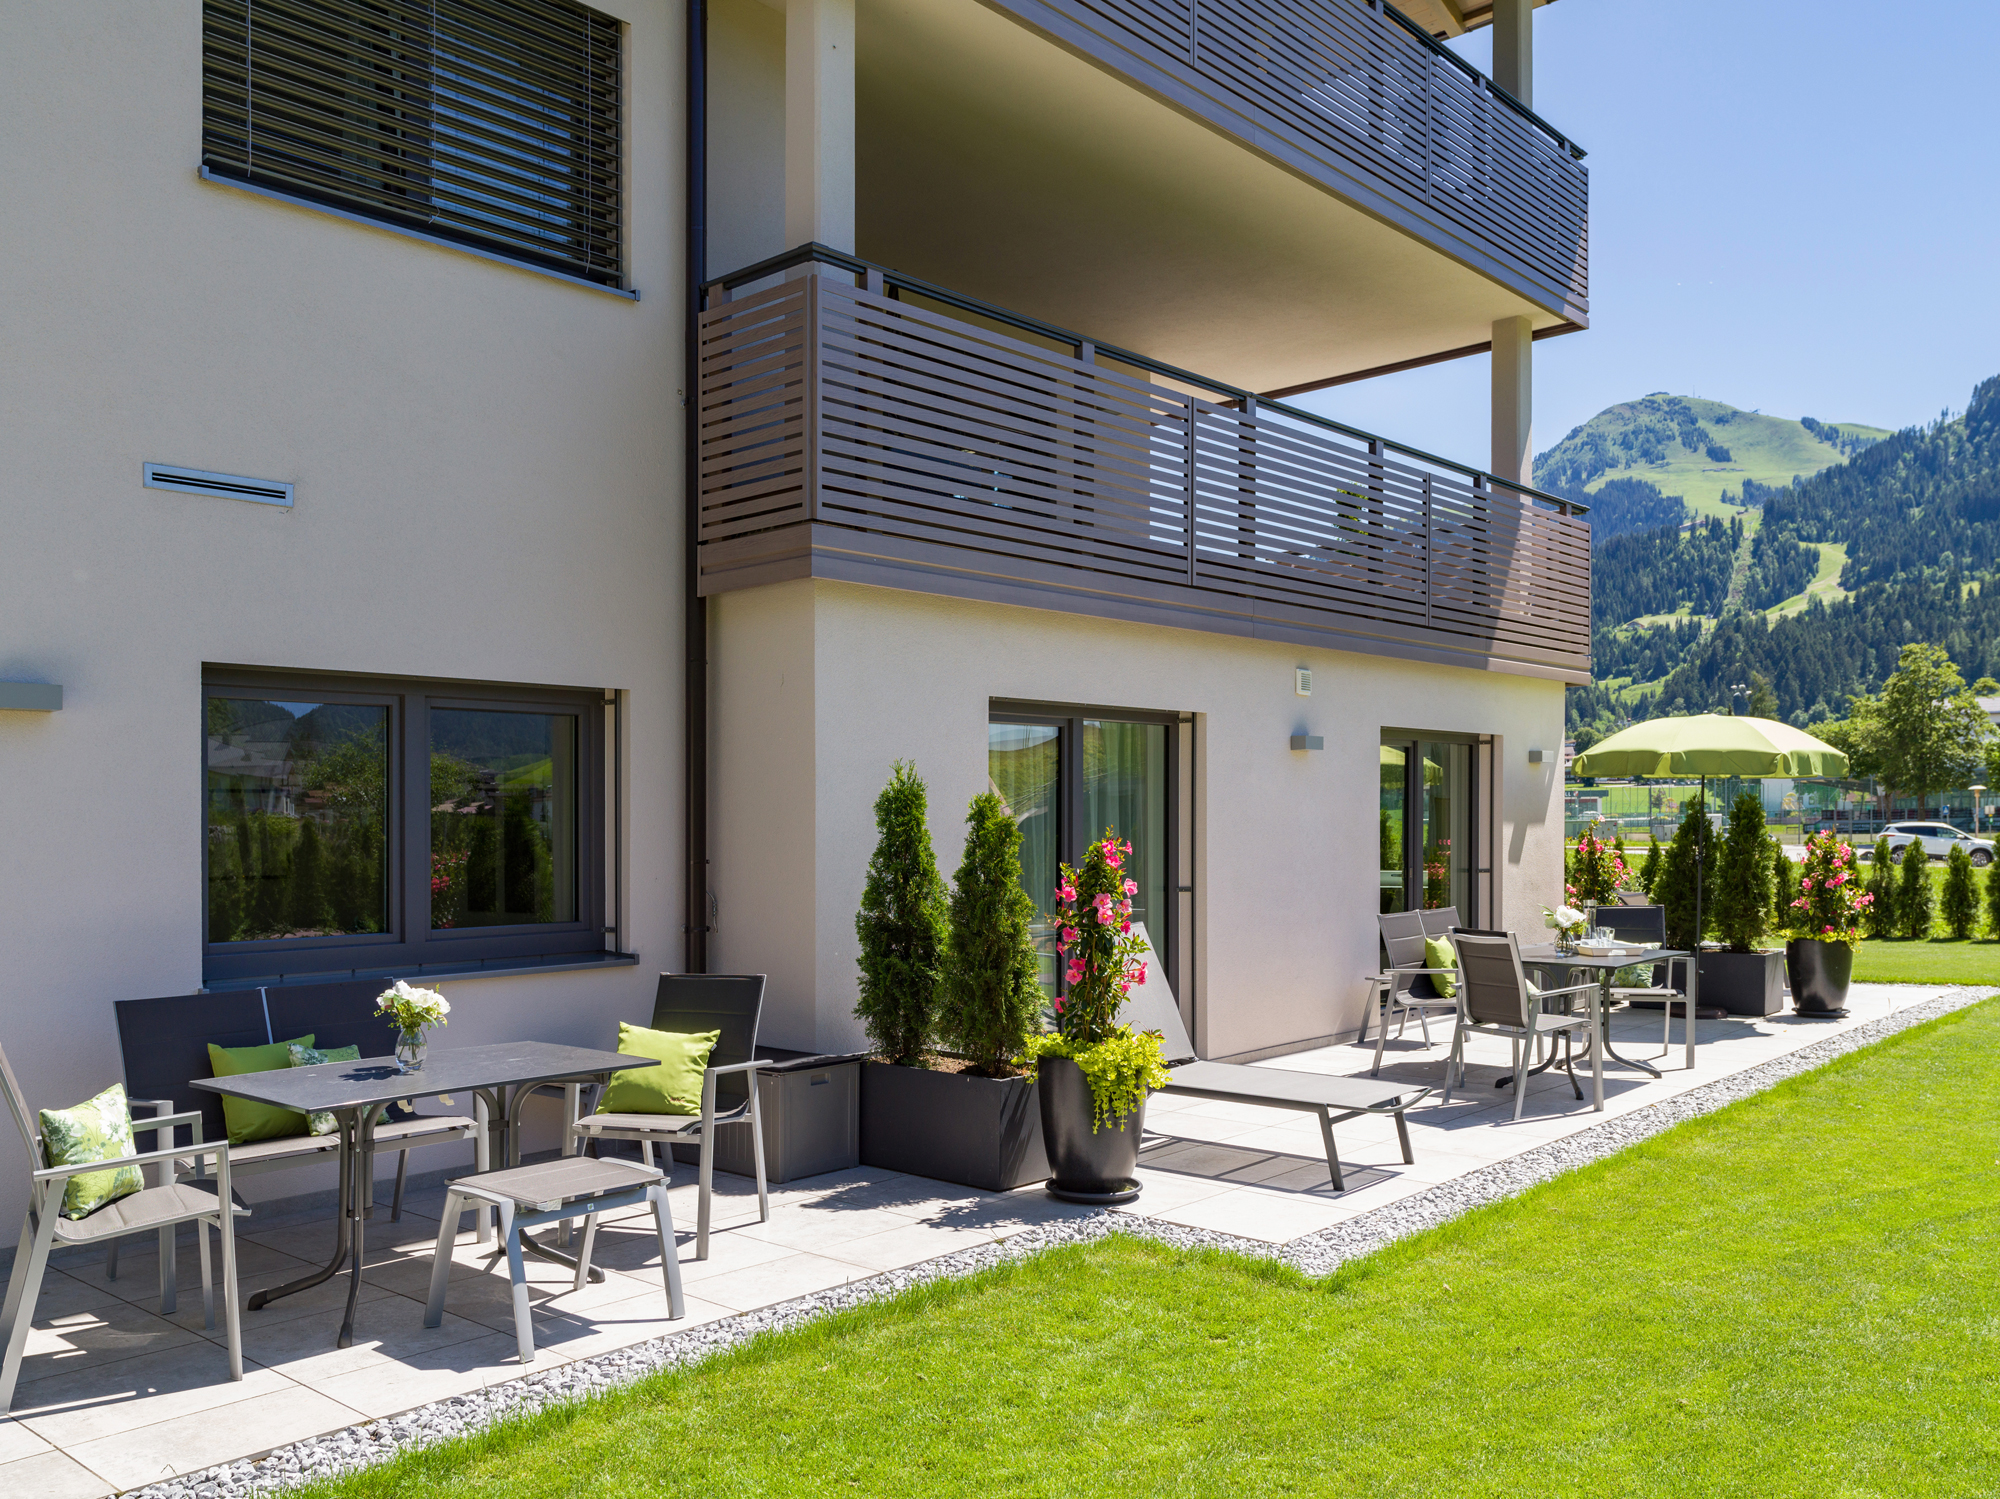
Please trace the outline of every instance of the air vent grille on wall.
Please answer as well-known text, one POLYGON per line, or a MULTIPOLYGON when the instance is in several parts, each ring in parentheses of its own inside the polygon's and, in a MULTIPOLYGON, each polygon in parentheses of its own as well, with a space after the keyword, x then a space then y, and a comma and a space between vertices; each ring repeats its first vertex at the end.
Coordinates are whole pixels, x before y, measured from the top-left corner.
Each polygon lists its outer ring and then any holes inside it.
POLYGON ((146 462, 144 466, 144 487, 191 493, 217 495, 242 500, 291 508, 294 502, 294 484, 146 462))

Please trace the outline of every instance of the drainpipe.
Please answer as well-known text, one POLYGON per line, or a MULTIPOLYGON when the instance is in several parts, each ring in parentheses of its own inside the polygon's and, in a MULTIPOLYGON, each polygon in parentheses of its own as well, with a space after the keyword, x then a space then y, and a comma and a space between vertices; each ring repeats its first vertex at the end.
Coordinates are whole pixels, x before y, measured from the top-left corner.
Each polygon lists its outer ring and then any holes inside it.
POLYGON ((708 855, 708 634, 706 603, 699 591, 699 323, 706 266, 706 0, 687 0, 685 213, 686 241, 683 498, 684 508, 684 683, 686 883, 684 972, 703 973, 708 969, 709 902, 708 855))

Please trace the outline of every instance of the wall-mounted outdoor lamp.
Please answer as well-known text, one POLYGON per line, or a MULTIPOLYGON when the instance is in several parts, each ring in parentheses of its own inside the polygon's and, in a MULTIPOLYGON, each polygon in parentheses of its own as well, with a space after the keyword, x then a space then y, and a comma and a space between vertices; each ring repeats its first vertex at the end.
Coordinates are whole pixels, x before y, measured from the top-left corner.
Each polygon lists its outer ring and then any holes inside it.
POLYGON ((63 689, 57 684, 30 682, 0 681, 0 710, 35 712, 53 712, 61 709, 63 689))
POLYGON ((1323 750, 1324 746, 1323 736, 1300 734, 1290 735, 1289 746, 1292 751, 1314 751, 1323 750))
POLYGON ((1538 748, 1530 748, 1527 753, 1528 764, 1537 765, 1542 764, 1544 751, 1538 748))

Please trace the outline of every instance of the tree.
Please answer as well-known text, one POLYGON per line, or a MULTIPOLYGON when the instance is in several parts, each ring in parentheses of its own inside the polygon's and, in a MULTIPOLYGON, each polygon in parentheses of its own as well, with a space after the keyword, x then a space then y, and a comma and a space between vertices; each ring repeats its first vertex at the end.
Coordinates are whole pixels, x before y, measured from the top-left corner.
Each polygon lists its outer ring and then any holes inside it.
POLYGON ((1916 798, 1920 815, 1933 794, 1978 780, 1983 769, 1983 750, 1993 727, 1944 649, 1936 645, 1913 643, 1902 648, 1898 667, 1885 684, 1875 712, 1872 737, 1882 776, 1896 792, 1916 798))
POLYGON ((1649 897, 1654 896, 1655 886, 1661 873, 1662 863, 1661 845, 1656 840, 1649 840, 1649 848, 1640 870, 1639 881, 1641 887, 1649 897))
POLYGON ((1899 934, 1907 940, 1923 940, 1929 937, 1934 916, 1935 900, 1929 873, 1929 862, 1919 842, 1906 847, 1896 882, 1895 899, 1896 927, 1899 934))
POLYGON ((1682 821, 1664 855, 1652 895, 1662 907, 1668 947, 1692 951, 1697 945, 1695 925, 1697 850, 1702 849, 1702 928, 1712 926, 1715 879, 1715 851, 1702 796, 1689 797, 1682 821))
POLYGON ((292 931, 296 933, 317 933, 326 926, 327 916, 323 846, 317 822, 311 816, 301 819, 292 864, 287 916, 292 931))
POLYGON ((1757 950, 1769 926, 1771 903, 1770 843, 1759 796, 1746 792, 1736 798, 1717 862, 1713 924, 1731 952, 1746 953, 1757 950))
POLYGON ((1947 856, 1945 880, 1940 902, 1940 911, 1945 924, 1954 940, 1969 940, 1978 924, 1979 904, 1973 867, 1966 851, 1961 845, 1954 845, 1947 856))
POLYGON ((1894 935, 1897 922, 1896 881, 1897 868, 1893 862, 1887 837, 1879 837, 1872 852, 1871 870, 1866 889, 1872 900, 1863 919, 1868 938, 1885 939, 1894 935))
POLYGON ((2000 938, 2000 865, 1990 866, 1984 878, 1988 930, 1995 938, 2000 938))
POLYGON ((973 798, 967 814, 968 836, 949 902, 949 938, 942 965, 936 1028, 943 1046, 972 1062, 974 1071, 987 1076, 1003 1075, 1011 1058, 1021 1053, 1040 1013, 1044 997, 1037 979, 1038 961, 1029 933, 1037 905, 1019 884, 1022 833, 1003 800, 989 790, 973 798))
POLYGON ((1747 716, 1775 719, 1781 716, 1779 702, 1769 677, 1759 672, 1752 672, 1750 679, 1751 687, 1747 716))
POLYGON ((899 760, 874 806, 879 840, 870 862, 856 926, 859 943, 859 996, 855 1009, 876 1049, 891 1063, 916 1066, 930 1042, 935 1016, 941 954, 947 935, 946 900, 927 825, 927 790, 913 765, 899 760))
POLYGON ((1782 842, 1773 836, 1769 842, 1772 876, 1771 884, 1772 892, 1771 907, 1773 928, 1781 931, 1794 924, 1795 913, 1792 903, 1801 896, 1799 866, 1790 858, 1782 842))

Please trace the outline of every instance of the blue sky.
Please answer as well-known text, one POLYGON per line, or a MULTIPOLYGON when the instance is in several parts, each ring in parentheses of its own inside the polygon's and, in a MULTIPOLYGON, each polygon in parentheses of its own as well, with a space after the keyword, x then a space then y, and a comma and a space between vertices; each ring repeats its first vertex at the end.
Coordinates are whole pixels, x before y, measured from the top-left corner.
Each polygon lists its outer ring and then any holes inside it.
MULTIPOLYGON (((1832 0, 1806 9, 1763 0, 1560 0, 1536 12, 1536 110, 1587 148, 1592 200, 1591 329, 1536 344, 1535 445, 1539 453, 1605 406, 1655 391, 1700 395, 1775 414, 1903 427, 1963 408, 1973 383, 2000 372, 2000 178, 1985 8, 1927 0, 1832 0)), ((1482 356, 1304 397, 1302 403, 1364 428, 1483 467, 1489 458, 1488 361, 1482 356)), ((1490 67, 1490 42, 1482 31, 1457 44, 1475 66, 1490 67)))

